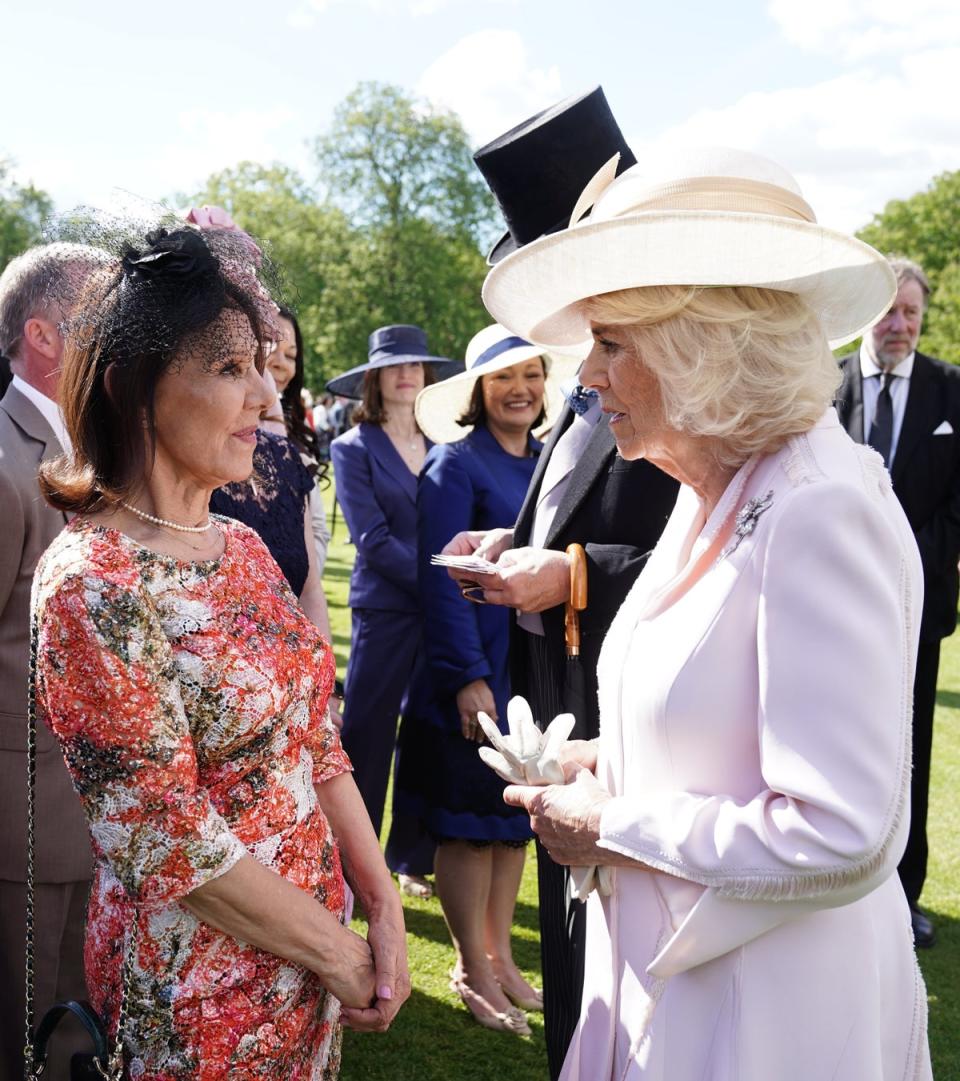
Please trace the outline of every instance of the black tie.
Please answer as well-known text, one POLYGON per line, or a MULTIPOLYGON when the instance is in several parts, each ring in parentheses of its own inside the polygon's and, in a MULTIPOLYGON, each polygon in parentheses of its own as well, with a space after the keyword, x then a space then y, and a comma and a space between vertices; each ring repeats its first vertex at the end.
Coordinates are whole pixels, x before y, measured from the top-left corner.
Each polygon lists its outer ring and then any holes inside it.
POLYGON ((881 389, 877 400, 874 418, 867 441, 883 458, 885 465, 889 470, 891 463, 891 451, 893 431, 893 406, 890 389, 893 379, 897 377, 889 372, 884 372, 881 377, 882 381, 881 389))

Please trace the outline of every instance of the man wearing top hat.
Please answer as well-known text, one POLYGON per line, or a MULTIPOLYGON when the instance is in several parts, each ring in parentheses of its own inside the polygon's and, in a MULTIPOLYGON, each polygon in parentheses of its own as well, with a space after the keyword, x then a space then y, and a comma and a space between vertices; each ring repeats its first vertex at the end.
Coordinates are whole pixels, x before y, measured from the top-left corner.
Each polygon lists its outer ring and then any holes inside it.
MULTIPOLYGON (((541 727, 564 710, 577 714, 573 738, 592 739, 599 731, 595 668, 606 631, 661 533, 676 498, 677 482, 645 461, 625 461, 617 455, 614 440, 595 395, 574 385, 540 459, 513 531, 459 533, 444 550, 452 554, 477 554, 499 563, 501 574, 484 578, 484 600, 518 609, 511 646, 512 693, 526 696, 541 727), (570 586, 570 561, 564 550, 575 542, 586 551, 588 604, 581 614, 581 658, 587 690, 584 702, 564 699, 564 614, 570 586)), ((621 172, 637 162, 624 140, 600 86, 584 95, 566 100, 534 116, 477 151, 475 160, 502 209, 508 228, 487 259, 493 265, 532 240, 565 227, 586 185, 604 165, 621 172)), ((585 920, 583 906, 570 898, 567 869, 554 863, 538 845, 538 865, 546 1040, 551 1077, 557 1078, 579 1014, 583 980, 585 920)))

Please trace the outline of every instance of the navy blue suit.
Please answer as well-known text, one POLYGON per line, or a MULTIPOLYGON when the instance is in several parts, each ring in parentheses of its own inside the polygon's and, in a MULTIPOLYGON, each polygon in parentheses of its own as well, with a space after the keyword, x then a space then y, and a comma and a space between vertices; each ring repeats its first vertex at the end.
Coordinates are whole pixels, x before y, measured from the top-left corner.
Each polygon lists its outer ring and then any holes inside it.
MULTIPOLYGON (((378 836, 381 828, 390 767, 397 739, 397 724, 421 644, 421 618, 417 588, 416 545, 416 480, 381 427, 364 422, 333 441, 331 451, 338 499, 357 552, 348 595, 352 613, 351 646, 346 676, 343 744, 354 766, 354 776, 378 836)), ((395 782, 394 814, 386 854, 393 871, 420 875, 432 872, 433 846, 416 819, 398 812, 395 782)), ((398 751, 397 777, 405 738, 401 730, 398 751)))
POLYGON ((424 664, 419 669, 410 694, 409 718, 417 720, 418 764, 427 798, 426 818, 431 833, 441 838, 520 842, 532 836, 526 813, 502 803, 504 783, 480 761, 475 742, 464 739, 455 698, 457 691, 474 680, 484 679, 493 693, 501 729, 506 731, 506 708, 510 693, 508 654, 513 611, 500 606, 478 606, 465 601, 444 568, 431 566, 430 560, 458 531, 511 526, 520 508, 535 467, 540 445, 531 439, 532 456, 520 458, 505 452, 485 427, 478 427, 462 440, 432 449, 420 475, 418 502, 419 583, 424 620, 424 664))

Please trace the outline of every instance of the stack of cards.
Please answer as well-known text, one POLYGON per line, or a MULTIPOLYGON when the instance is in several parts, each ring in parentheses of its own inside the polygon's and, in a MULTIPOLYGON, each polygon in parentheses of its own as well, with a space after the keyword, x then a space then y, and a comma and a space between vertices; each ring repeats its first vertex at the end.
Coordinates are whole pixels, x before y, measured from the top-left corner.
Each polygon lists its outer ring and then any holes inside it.
POLYGON ((468 574, 498 574, 498 567, 493 563, 485 559, 474 556, 460 556, 436 554, 431 557, 431 564, 455 569, 468 574))

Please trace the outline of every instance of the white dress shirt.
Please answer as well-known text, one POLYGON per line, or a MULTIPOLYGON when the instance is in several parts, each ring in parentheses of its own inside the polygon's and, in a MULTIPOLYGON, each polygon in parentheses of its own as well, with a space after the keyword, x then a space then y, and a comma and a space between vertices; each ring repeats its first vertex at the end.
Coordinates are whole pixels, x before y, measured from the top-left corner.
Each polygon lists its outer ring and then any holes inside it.
POLYGON ((33 403, 52 429, 62 449, 66 452, 72 451, 72 444, 67 433, 61 410, 57 403, 29 384, 18 375, 13 375, 12 384, 26 397, 33 403))
MULTIPOLYGON (((890 459, 891 468, 895 457, 904 417, 915 353, 911 353, 892 370, 894 377, 890 385, 893 414, 893 425, 890 452, 890 459)), ((863 420, 864 439, 867 440, 875 417, 877 400, 881 389, 883 371, 862 343, 859 356, 862 379, 863 420)))

